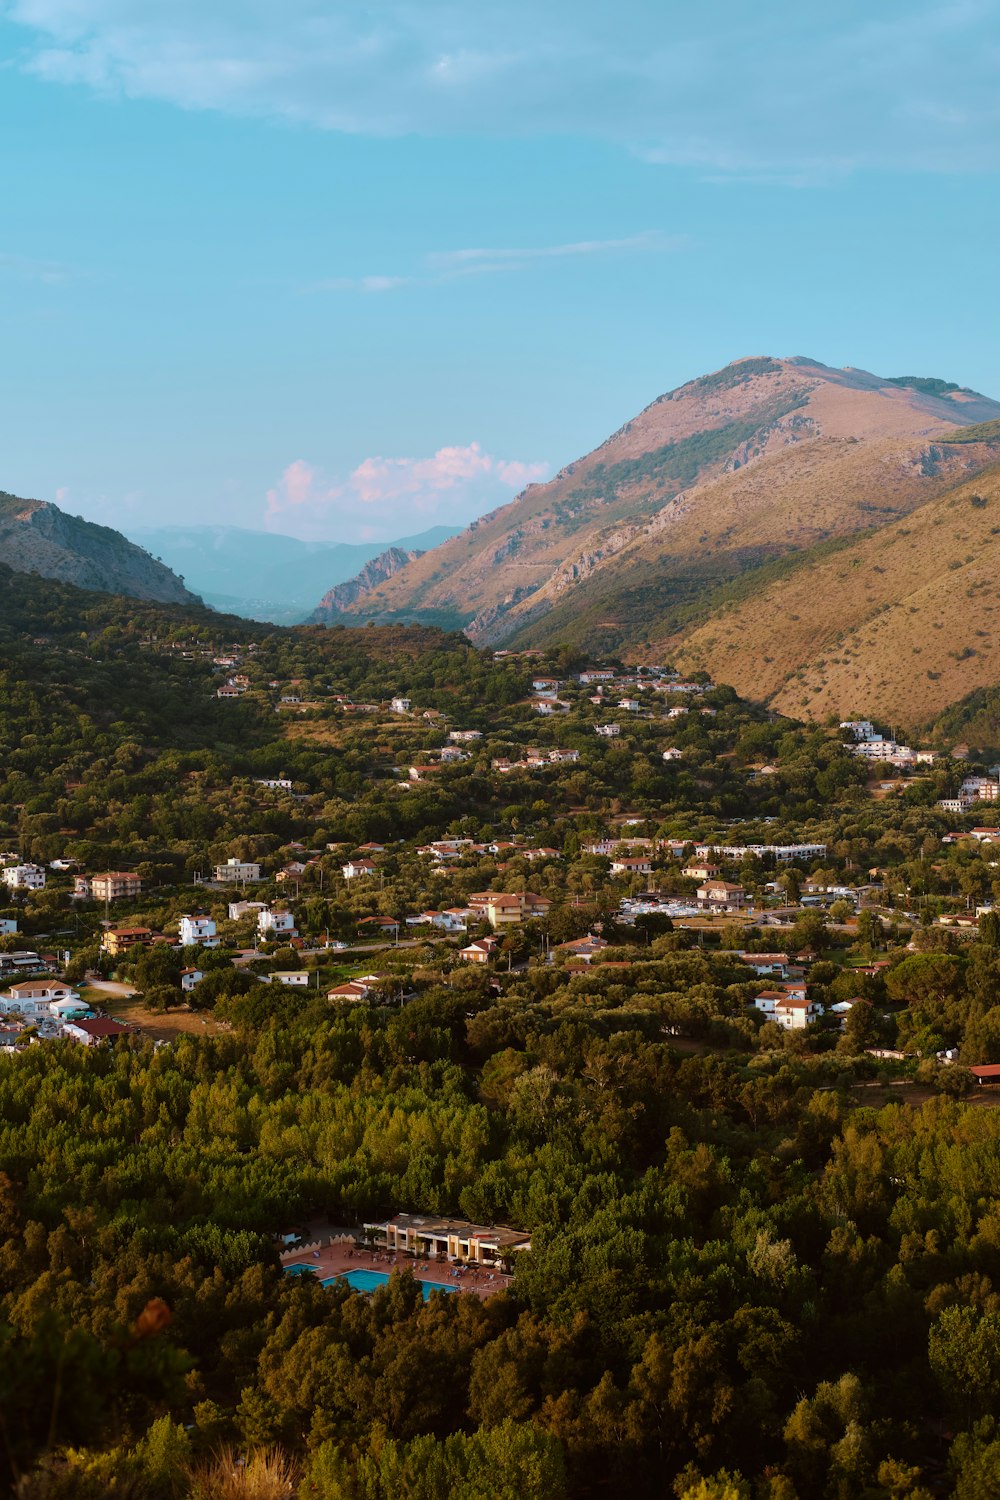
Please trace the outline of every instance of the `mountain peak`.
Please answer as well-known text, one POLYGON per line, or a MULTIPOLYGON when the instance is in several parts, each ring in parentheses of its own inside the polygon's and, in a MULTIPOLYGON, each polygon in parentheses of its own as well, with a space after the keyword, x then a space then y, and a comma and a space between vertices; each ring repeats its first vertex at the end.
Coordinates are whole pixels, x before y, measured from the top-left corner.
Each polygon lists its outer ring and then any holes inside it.
POLYGON ((708 587, 826 540, 845 537, 903 515, 993 457, 987 431, 980 442, 941 446, 947 432, 1000 419, 1000 403, 935 377, 883 377, 860 368, 832 368, 809 356, 744 356, 657 398, 592 451, 439 547, 367 587, 346 609, 373 619, 427 618, 484 642, 578 640, 597 648, 635 640, 637 630, 703 597, 708 587))

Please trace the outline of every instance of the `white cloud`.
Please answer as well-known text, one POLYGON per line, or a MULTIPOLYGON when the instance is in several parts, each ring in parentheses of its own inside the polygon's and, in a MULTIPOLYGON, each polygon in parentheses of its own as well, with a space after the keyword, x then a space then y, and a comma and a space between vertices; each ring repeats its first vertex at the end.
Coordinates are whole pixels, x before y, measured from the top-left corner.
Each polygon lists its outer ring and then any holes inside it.
POLYGON ((574 134, 614 140, 656 161, 696 168, 714 175, 830 173, 865 166, 942 170, 990 169, 1000 165, 1000 92, 996 87, 1000 48, 996 0, 844 0, 836 6, 793 5, 790 0, 749 7, 744 0, 705 0, 697 7, 667 6, 660 0, 627 0, 612 8, 598 0, 500 0, 489 8, 447 0, 385 0, 377 9, 309 0, 65 0, 0 0, 0 15, 26 29, 22 64, 42 78, 194 108, 276 117, 336 130, 386 135, 405 133, 574 134))
POLYGON ((310 538, 340 540, 379 538, 388 540, 441 523, 462 525, 549 474, 549 464, 505 459, 486 453, 476 442, 463 446, 448 446, 423 459, 375 456, 364 459, 345 480, 332 479, 301 458, 288 465, 277 484, 268 492, 265 525, 271 530, 310 538))

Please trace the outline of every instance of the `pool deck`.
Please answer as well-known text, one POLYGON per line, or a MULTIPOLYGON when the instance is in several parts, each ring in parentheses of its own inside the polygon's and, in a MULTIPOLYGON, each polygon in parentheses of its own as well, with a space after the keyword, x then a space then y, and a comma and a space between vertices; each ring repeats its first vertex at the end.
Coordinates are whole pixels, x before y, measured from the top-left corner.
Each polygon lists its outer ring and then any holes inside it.
POLYGON ((473 1294, 484 1300, 511 1285, 513 1278, 500 1271, 490 1271, 423 1260, 403 1253, 371 1252, 337 1242, 301 1251, 290 1250, 280 1253, 283 1266, 308 1265, 320 1280, 352 1270, 368 1270, 389 1274, 394 1270, 412 1272, 416 1279, 429 1286, 440 1286, 473 1294))

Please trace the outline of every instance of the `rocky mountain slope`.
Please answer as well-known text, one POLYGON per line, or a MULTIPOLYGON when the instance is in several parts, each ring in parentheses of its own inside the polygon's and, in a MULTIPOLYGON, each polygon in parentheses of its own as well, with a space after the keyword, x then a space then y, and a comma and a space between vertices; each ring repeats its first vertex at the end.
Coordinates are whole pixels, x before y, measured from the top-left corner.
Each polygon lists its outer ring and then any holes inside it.
POLYGON ((966 444, 941 443, 941 434, 1000 418, 1000 403, 943 381, 908 377, 886 379, 856 369, 835 370, 808 359, 747 358, 660 397, 585 458, 571 464, 546 485, 531 486, 512 502, 360 595, 347 609, 372 619, 415 618, 463 628, 478 643, 572 641, 591 648, 639 647, 650 640, 674 636, 733 581, 821 543, 892 523, 1000 457, 1000 442, 989 432, 966 444))
POLYGON ((198 599, 173 572, 115 530, 71 516, 49 502, 26 500, 0 492, 0 561, 18 573, 34 573, 84 588, 166 603, 199 603, 198 599))
POLYGON ((405 550, 394 545, 367 563, 354 578, 338 584, 329 589, 309 619, 309 623, 332 624, 355 604, 363 605, 365 600, 381 584, 396 575, 409 564, 417 561, 426 554, 418 549, 405 550))

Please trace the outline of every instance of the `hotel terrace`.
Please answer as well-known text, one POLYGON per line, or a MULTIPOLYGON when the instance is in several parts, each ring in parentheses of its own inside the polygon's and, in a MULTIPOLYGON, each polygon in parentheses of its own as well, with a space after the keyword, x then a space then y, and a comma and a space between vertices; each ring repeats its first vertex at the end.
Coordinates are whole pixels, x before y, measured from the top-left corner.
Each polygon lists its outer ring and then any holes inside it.
POLYGON ((514 1252, 530 1249, 530 1234, 507 1227, 477 1225, 466 1221, 414 1215, 403 1213, 386 1221, 365 1223, 363 1227, 367 1238, 389 1252, 402 1251, 419 1257, 440 1258, 455 1262, 468 1262, 488 1266, 499 1265, 514 1252))

